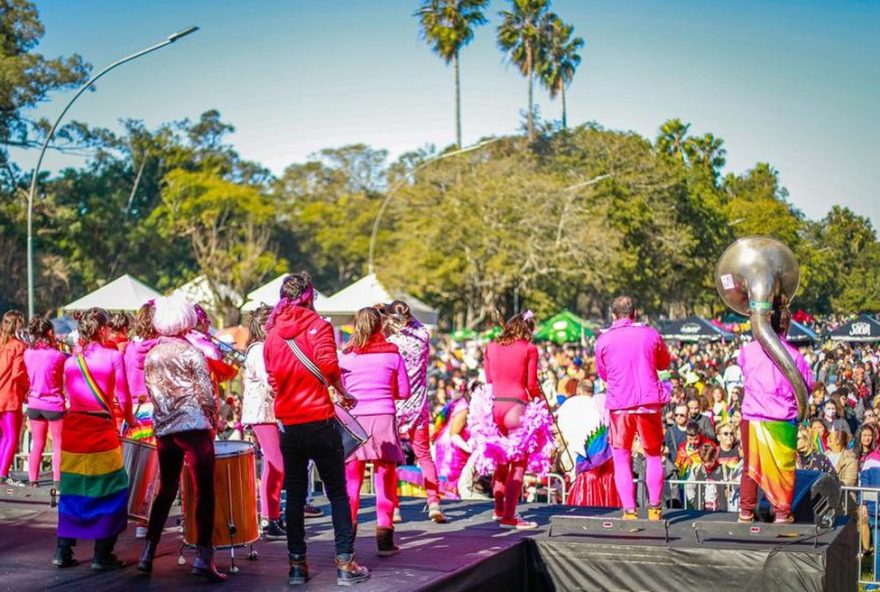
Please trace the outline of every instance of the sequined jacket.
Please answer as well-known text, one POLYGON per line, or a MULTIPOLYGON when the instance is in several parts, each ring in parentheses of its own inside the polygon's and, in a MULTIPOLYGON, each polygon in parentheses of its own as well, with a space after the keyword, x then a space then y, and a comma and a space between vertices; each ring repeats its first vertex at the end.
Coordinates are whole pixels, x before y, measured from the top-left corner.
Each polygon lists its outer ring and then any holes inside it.
POLYGON ((145 382, 154 406, 153 424, 156 436, 160 437, 186 431, 214 429, 218 416, 218 408, 205 355, 184 339, 173 337, 162 337, 147 356, 144 366, 145 382))
POLYGON ((410 398, 396 402, 399 433, 408 434, 413 428, 428 422, 429 418, 427 391, 427 375, 429 360, 430 335, 427 329, 416 319, 412 319, 401 331, 388 337, 388 341, 397 345, 404 361, 409 381, 411 394, 410 398))

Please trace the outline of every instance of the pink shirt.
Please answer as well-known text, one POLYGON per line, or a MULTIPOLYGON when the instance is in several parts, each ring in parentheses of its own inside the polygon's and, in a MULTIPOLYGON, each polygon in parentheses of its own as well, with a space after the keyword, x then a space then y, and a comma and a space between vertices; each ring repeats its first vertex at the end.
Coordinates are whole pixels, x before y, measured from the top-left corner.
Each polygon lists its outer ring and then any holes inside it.
POLYGON ((635 323, 629 318, 616 320, 612 326, 597 338, 595 346, 595 356, 597 372, 606 383, 607 396, 605 406, 609 411, 658 407, 670 401, 670 396, 662 386, 657 374, 659 370, 668 368, 670 361, 670 354, 659 333, 650 326, 635 323))
POLYGON ((29 380, 30 387, 27 403, 29 408, 57 412, 65 412, 66 404, 63 386, 64 364, 67 356, 55 348, 44 345, 38 345, 37 347, 26 350, 24 354, 24 360, 29 380))
MULTIPOLYGON (((118 350, 107 348, 97 343, 90 343, 84 347, 82 351, 87 367, 99 388, 110 403, 112 408, 114 399, 118 400, 125 418, 131 414, 132 405, 125 373, 123 355, 118 350)), ((64 380, 69 399, 71 412, 107 412, 96 399, 79 368, 76 356, 72 356, 64 363, 64 380)))
POLYGON ((339 364, 345 389, 358 400, 358 404, 351 411, 352 415, 359 416, 363 415, 396 414, 395 399, 408 399, 410 395, 410 385, 405 365, 402 356, 397 352, 363 353, 346 352, 339 355, 339 364))
POLYGON ((129 391, 133 397, 145 396, 149 396, 144 377, 144 366, 147 355, 152 348, 158 343, 158 339, 152 339, 140 341, 129 341, 126 346, 123 356, 129 391))
MULTIPOLYGON (((742 369, 744 378, 742 412, 743 418, 747 420, 789 420, 797 418, 798 409, 793 387, 757 341, 752 341, 741 348, 737 363, 742 369)), ((808 390, 813 388, 813 376, 807 363, 801 354, 787 342, 783 342, 806 382, 808 390)))
POLYGON ((535 345, 523 340, 519 340, 505 346, 496 342, 490 343, 486 349, 483 362, 487 383, 492 385, 494 397, 516 398, 526 401, 539 395, 537 372, 538 351, 535 345))

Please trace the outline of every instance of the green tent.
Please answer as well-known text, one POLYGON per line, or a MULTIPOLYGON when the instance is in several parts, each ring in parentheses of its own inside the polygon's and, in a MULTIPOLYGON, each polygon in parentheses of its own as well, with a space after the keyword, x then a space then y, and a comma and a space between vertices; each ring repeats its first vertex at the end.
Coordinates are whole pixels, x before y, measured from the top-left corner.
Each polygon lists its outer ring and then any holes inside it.
POLYGON ((534 337, 538 341, 550 341, 557 344, 580 342, 582 338, 595 336, 595 325, 567 310, 563 311, 544 322, 537 330, 534 337))
POLYGON ((481 338, 486 341, 490 341, 496 339, 504 331, 501 327, 496 325, 480 334, 481 338))
POLYGON ((451 339, 458 342, 462 342, 472 340, 477 337, 477 333, 470 329, 465 328, 461 328, 456 330, 450 335, 451 339))

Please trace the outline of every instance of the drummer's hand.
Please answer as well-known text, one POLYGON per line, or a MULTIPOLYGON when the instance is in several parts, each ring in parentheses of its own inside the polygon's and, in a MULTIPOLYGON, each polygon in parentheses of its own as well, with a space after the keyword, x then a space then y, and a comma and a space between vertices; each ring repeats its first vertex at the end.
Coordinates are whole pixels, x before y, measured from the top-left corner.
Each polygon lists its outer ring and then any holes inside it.
POLYGON ((339 399, 339 405, 346 409, 351 409, 355 407, 358 403, 357 399, 350 394, 346 392, 341 392, 339 399))

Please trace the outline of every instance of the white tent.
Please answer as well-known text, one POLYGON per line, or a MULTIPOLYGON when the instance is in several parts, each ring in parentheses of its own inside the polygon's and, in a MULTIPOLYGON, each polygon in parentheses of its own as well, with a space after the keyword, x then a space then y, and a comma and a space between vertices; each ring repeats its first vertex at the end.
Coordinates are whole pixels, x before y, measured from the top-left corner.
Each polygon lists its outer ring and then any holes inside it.
POLYGON ((84 310, 94 307, 98 307, 108 310, 134 311, 148 301, 162 296, 158 292, 129 275, 126 274, 118 278, 85 296, 65 306, 65 310, 84 310))
POLYGON ((242 300, 241 296, 232 288, 224 284, 218 284, 217 287, 219 293, 219 297, 212 291, 207 277, 204 274, 197 277, 176 289, 175 292, 183 295, 190 303, 202 305, 208 313, 216 316, 219 314, 221 301, 228 301, 237 307, 241 304, 242 300))
POLYGON ((316 309, 321 315, 331 317, 335 325, 348 322, 354 314, 362 308, 374 305, 378 303, 388 303, 396 299, 400 299, 408 304, 414 316, 423 323, 436 326, 438 318, 438 311, 414 297, 406 294, 396 294, 392 296, 385 288, 374 274, 369 274, 328 298, 316 304, 316 309))
MULTIPOLYGON (((283 273, 271 281, 264 285, 247 294, 246 302, 241 306, 241 312, 248 312, 254 310, 264 303, 271 306, 277 304, 280 298, 280 289, 284 279, 289 273, 283 273)), ((316 306, 320 306, 321 302, 326 301, 327 296, 316 290, 316 294, 315 298, 316 306)))

